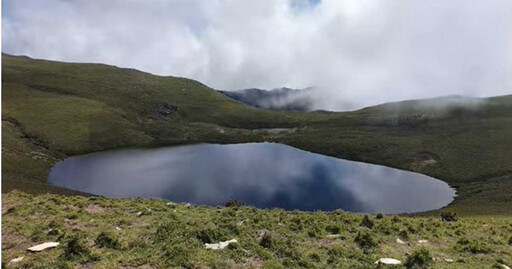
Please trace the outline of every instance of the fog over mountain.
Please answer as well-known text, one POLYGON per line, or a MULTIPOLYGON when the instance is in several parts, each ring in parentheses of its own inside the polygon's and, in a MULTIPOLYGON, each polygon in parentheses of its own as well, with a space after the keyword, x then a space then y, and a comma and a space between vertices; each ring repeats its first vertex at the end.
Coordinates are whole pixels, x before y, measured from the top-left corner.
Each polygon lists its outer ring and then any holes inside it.
POLYGON ((253 88, 234 91, 219 91, 229 97, 243 103, 257 107, 275 110, 294 111, 310 111, 315 110, 315 105, 314 98, 317 93, 312 86, 311 88, 302 89, 278 88, 270 90, 259 89, 253 88))
POLYGON ((374 0, 256 0, 245 1, 229 0, 180 0, 158 1, 114 0, 109 1, 89 0, 3 0, 2 52, 54 60, 78 62, 96 62, 134 68, 160 75, 182 76, 198 80, 217 90, 292 88, 299 90, 313 85, 317 93, 312 100, 314 109, 349 110, 391 101, 451 95, 478 96, 502 95, 512 92, 512 0, 431 0, 398 0, 394 1, 374 0))

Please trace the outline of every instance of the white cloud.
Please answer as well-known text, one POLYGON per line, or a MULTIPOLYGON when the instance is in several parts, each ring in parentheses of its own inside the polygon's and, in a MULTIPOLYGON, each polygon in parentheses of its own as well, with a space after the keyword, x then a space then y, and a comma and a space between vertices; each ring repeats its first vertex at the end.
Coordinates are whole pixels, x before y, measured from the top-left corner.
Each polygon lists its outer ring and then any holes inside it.
POLYGON ((28 55, 32 57, 81 62, 98 62, 139 69, 157 74, 191 77, 217 89, 229 90, 254 87, 271 88, 285 86, 299 88, 315 85, 324 93, 317 103, 319 108, 343 110, 397 100, 455 94, 478 96, 500 95, 512 92, 512 2, 508 0, 433 0, 429 1, 419 0, 324 0, 320 2, 300 0, 243 0, 131 1, 3 0, 3 52, 28 55))

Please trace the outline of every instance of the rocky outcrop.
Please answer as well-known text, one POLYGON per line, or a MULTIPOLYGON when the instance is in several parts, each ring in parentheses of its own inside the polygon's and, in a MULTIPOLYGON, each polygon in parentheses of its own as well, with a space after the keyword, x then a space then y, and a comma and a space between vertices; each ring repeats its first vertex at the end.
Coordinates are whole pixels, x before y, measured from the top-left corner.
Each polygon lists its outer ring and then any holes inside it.
POLYGON ((166 117, 168 117, 172 115, 178 111, 178 107, 167 103, 163 103, 162 105, 158 106, 155 112, 156 112, 157 116, 166 117))

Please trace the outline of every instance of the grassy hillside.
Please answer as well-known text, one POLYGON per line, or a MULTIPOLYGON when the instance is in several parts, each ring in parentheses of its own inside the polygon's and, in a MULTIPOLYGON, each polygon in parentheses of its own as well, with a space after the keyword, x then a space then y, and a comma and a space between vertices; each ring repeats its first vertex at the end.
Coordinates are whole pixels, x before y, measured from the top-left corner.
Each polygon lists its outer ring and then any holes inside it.
POLYGON ((3 192, 17 189, 38 193, 42 192, 73 193, 44 184, 48 169, 57 161, 72 155, 123 147, 145 147, 202 142, 229 143, 266 140, 283 143, 307 150, 342 158, 386 165, 419 172, 439 178, 458 188, 459 196, 452 205, 453 209, 463 213, 479 214, 512 213, 512 105, 512 95, 485 99, 472 99, 457 97, 391 103, 347 113, 315 112, 306 113, 268 111, 247 106, 232 100, 198 82, 183 78, 157 76, 134 70, 98 64, 79 64, 54 62, 2 55, 2 132, 3 192), (289 128, 285 131, 268 130, 272 128, 289 128))
POLYGON ((391 103, 346 113, 316 112, 279 112, 253 108, 234 101, 198 82, 182 78, 156 76, 138 71, 105 65, 62 63, 2 55, 2 240, 2 263, 7 267, 12 257, 25 256, 17 266, 28 268, 163 268, 173 267, 200 268, 249 267, 370 268, 379 257, 390 257, 418 264, 422 261, 434 268, 489 268, 512 263, 512 105, 512 95, 479 100, 456 97, 391 103), (458 188, 458 196, 447 209, 458 213, 458 222, 442 222, 438 211, 408 216, 371 216, 363 222, 363 215, 338 211, 310 213, 278 210, 263 210, 247 207, 201 207, 169 204, 159 199, 113 199, 72 195, 80 193, 50 186, 45 183, 49 168, 58 161, 73 155, 125 147, 149 147, 202 142, 221 143, 240 143, 249 141, 273 141, 336 157, 386 165, 419 172, 439 178, 458 188), (61 246, 37 255, 26 253, 25 248, 49 240, 61 242, 61 246), (206 250, 203 244, 236 238, 240 242, 223 250, 206 250), (419 239, 426 239, 429 243, 419 244, 419 239), (396 243, 396 238, 403 240, 405 244, 396 243))

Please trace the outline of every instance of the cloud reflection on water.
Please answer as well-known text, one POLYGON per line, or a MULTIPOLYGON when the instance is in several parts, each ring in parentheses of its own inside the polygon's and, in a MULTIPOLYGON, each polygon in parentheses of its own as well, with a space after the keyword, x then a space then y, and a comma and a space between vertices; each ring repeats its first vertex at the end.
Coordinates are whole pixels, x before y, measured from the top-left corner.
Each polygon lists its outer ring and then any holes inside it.
POLYGON ((228 200, 234 198, 257 207, 276 207, 288 209, 313 210, 333 210, 339 208, 350 211, 377 213, 394 213, 424 211, 441 207, 449 203, 453 199, 454 191, 444 182, 419 174, 376 165, 343 160, 307 152, 283 145, 270 143, 251 143, 249 144, 223 145, 205 144, 142 150, 125 150, 91 154, 70 158, 57 164, 51 171, 48 181, 54 185, 90 193, 112 197, 159 197, 179 202, 190 202, 195 204, 222 205, 228 200))

